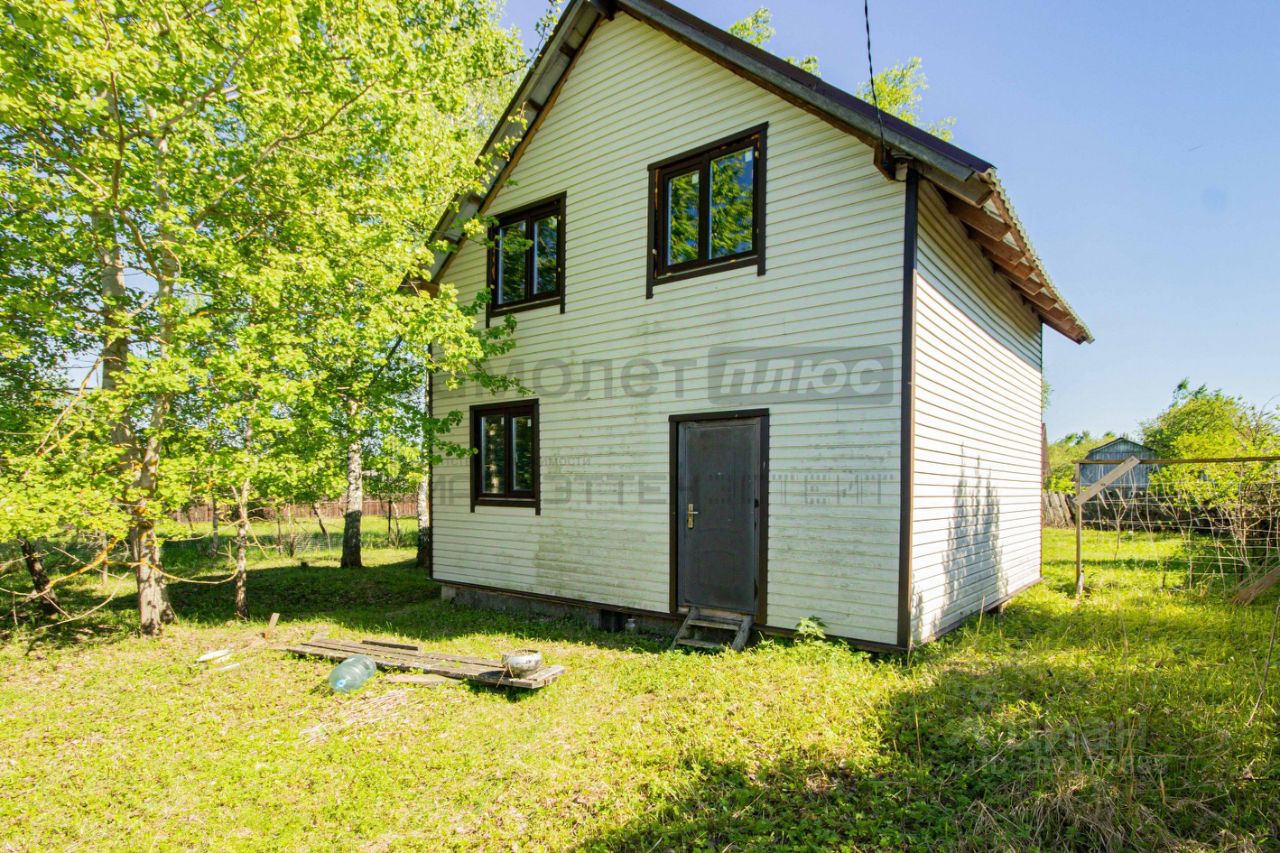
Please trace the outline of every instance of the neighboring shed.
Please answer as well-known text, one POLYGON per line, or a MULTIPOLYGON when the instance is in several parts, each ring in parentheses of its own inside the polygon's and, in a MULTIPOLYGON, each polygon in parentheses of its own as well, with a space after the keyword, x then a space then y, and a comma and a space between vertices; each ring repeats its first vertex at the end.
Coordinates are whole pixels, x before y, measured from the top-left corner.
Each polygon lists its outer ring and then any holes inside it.
MULTIPOLYGON (((1098 447, 1088 453, 1085 458, 1089 461, 1106 460, 1114 460, 1119 463, 1133 456, 1143 459, 1152 459, 1158 456, 1155 450, 1125 437, 1121 437, 1098 447)), ((1138 491, 1148 489, 1151 475, 1158 471, 1160 466, 1142 464, 1122 476, 1108 488, 1117 491, 1138 491)), ((1107 465, 1081 465, 1081 486, 1086 488, 1096 482, 1112 468, 1107 465)))

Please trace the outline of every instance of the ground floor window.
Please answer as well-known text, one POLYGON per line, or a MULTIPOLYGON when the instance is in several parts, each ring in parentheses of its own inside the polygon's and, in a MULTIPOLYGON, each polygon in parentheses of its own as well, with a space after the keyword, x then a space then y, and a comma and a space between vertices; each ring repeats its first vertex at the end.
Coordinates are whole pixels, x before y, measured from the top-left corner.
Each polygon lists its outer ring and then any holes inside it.
POLYGON ((471 410, 472 482, 472 504, 524 505, 537 506, 538 497, 538 401, 526 401, 475 406, 471 410))

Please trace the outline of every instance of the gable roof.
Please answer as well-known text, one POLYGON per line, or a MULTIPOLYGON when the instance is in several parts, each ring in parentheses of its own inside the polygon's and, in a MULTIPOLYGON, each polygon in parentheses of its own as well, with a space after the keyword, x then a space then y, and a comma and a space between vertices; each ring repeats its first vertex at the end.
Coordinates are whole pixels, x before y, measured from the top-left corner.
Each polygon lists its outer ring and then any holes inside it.
MULTIPOLYGON (((1048 326, 1079 343, 1093 340, 1092 334, 1050 280, 990 163, 885 112, 762 49, 748 43, 663 0, 572 0, 537 56, 480 155, 495 164, 483 194, 467 193, 454 199, 434 231, 431 242, 446 241, 458 246, 463 238, 462 224, 484 210, 510 173, 525 146, 552 105, 562 83, 597 23, 623 12, 681 42, 723 66, 863 141, 874 148, 878 167, 892 180, 909 164, 942 191, 949 211, 956 216, 999 275, 1007 280, 1048 326)), ((430 271, 435 281, 455 253, 438 253, 430 271)))
POLYGON ((1124 436, 1121 436, 1093 449, 1086 455, 1085 459, 1110 459, 1116 454, 1121 454, 1120 458, 1126 458, 1130 455, 1141 453, 1142 458, 1154 458, 1158 455, 1155 450, 1149 447, 1124 436))

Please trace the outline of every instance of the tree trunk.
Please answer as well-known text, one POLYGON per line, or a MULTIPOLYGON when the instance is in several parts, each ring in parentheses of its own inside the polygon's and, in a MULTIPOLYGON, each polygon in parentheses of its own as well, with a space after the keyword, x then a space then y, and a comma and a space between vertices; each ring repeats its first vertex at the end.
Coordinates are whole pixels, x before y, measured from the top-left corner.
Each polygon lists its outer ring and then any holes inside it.
MULTIPOLYGON (((140 628, 145 635, 159 635, 162 623, 174 620, 163 576, 159 570, 161 563, 153 522, 148 513, 147 497, 154 488, 158 464, 159 444, 153 435, 144 450, 139 448, 135 429, 127 407, 122 406, 120 415, 112 426, 111 441, 119 451, 121 467, 137 466, 136 480, 121 498, 130 513, 129 545, 138 585, 140 628)), ((130 350, 130 336, 119 330, 129 327, 124 300, 126 291, 121 253, 110 217, 97 212, 95 219, 102 232, 98 252, 100 284, 104 301, 104 313, 108 328, 118 330, 104 338, 101 381, 101 389, 109 394, 118 390, 120 376, 126 371, 130 350)), ((167 404, 158 402, 152 420, 152 430, 158 428, 167 415, 167 404)))
POLYGON ((361 549, 361 521, 363 501, 362 476, 362 448, 358 440, 349 444, 347 456, 347 488, 341 561, 340 566, 344 568, 362 568, 361 549))
MULTIPOLYGON (((130 535, 136 543, 135 560, 139 597, 140 628, 145 635, 154 636, 160 634, 162 624, 176 621, 162 568, 162 553, 156 534, 151 505, 158 497, 160 486, 160 462, 163 448, 162 440, 173 402, 173 392, 161 391, 155 394, 148 417, 146 437, 140 443, 136 432, 131 443, 136 474, 128 492, 131 521, 130 535)), ((154 356, 162 361, 175 335, 174 298, 180 266, 174 251, 178 243, 166 224, 161 226, 156 243, 157 268, 151 272, 156 283, 156 311, 159 322, 154 344, 154 356)), ((159 137, 154 143, 158 167, 156 188, 158 207, 162 218, 169 204, 164 166, 168 154, 166 137, 159 137)))
POLYGON ((422 442, 424 472, 418 483, 416 499, 417 532, 416 537, 416 567, 428 573, 431 568, 430 474, 434 432, 431 427, 433 414, 432 373, 428 368, 425 372, 423 387, 423 414, 425 415, 422 442))
MULTIPOLYGON (((127 309, 123 302, 126 292, 123 263, 111 216, 97 211, 93 216, 96 227, 100 231, 97 252, 99 283, 103 298, 103 318, 108 329, 113 329, 103 339, 101 378, 101 389, 109 393, 118 390, 120 376, 126 371, 130 348, 130 337, 122 330, 127 328, 127 309)), ((127 465, 135 449, 133 426, 127 409, 122 409, 120 415, 112 425, 111 441, 121 451, 122 464, 127 465)))
POLYGON ((287 541, 287 554, 292 558, 296 556, 298 541, 298 533, 296 520, 293 504, 289 504, 287 509, 289 524, 289 533, 287 541))
POLYGON ((216 498, 216 494, 211 495, 211 532, 210 555, 215 557, 220 549, 218 506, 216 498))
POLYGON ((319 502, 312 502, 312 509, 320 528, 321 533, 325 536, 327 546, 328 532, 324 520, 320 510, 319 502))
POLYGON ((278 554, 285 554, 285 546, 283 534, 282 520, 280 511, 280 507, 276 506, 273 510, 275 517, 276 529, 277 533, 276 540, 276 549, 278 554))
POLYGON ((157 491, 161 448, 160 440, 156 432, 168 416, 170 400, 169 395, 162 395, 156 402, 151 415, 151 434, 147 436, 142 449, 142 459, 132 486, 130 538, 134 541, 135 572, 138 578, 140 626, 144 635, 153 636, 160 634, 161 624, 176 621, 176 616, 172 608, 162 567, 162 554, 155 530, 155 521, 151 514, 150 501, 157 491))
POLYGON ((40 599, 41 607, 44 612, 51 616, 62 612, 57 602, 56 596, 51 588, 51 583, 44 569, 42 555, 27 538, 21 538, 20 542, 22 551, 27 568, 31 578, 34 592, 40 599))
POLYGON ((246 481, 237 502, 238 510, 235 545, 235 609, 237 617, 241 619, 248 619, 247 590, 247 551, 250 529, 248 502, 250 483, 246 481))
POLYGON ((389 497, 386 501, 387 535, 387 541, 389 546, 391 546, 393 541, 392 536, 393 504, 392 500, 389 497))
POLYGON ((167 587, 161 568, 160 546, 155 534, 154 524, 148 516, 136 516, 129 535, 138 589, 138 607, 140 629, 145 636, 156 636, 160 634, 164 623, 173 622, 176 618, 170 603, 167 587))
POLYGON ((416 507, 417 521, 417 543, 416 564, 419 569, 425 570, 429 569, 430 537, 429 492, 429 477, 424 475, 419 482, 417 490, 417 503, 416 507))

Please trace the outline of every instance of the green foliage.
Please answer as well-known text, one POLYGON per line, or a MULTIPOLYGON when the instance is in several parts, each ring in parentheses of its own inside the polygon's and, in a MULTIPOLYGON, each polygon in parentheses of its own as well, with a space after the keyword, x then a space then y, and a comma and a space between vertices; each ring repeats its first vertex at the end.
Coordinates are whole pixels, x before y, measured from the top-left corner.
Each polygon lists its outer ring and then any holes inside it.
MULTIPOLYGON (((370 551, 365 572, 338 570, 333 552, 305 568, 280 556, 255 561, 249 589, 264 619, 234 624, 225 587, 185 584, 172 590, 184 618, 159 645, 131 636, 130 605, 118 599, 78 624, 0 645, 0 787, 0 833, 15 849, 209 848, 211 827, 230 827, 215 843, 225 848, 326 849, 340 848, 667 850, 734 849, 936 850, 1267 849, 1279 830, 1272 779, 1280 775, 1275 674, 1255 722, 1247 722, 1259 689, 1275 598, 1244 609, 1214 595, 1161 586, 1161 569, 1144 560, 1145 537, 1123 539, 1118 560, 1090 567, 1096 583, 1081 601, 1071 596, 1074 539, 1068 530, 1047 533, 1045 582, 1014 599, 1002 615, 976 620, 909 656, 870 656, 836 643, 761 642, 736 655, 668 652, 669 637, 603 633, 578 622, 481 611, 442 601, 406 551, 370 551), (320 632, 349 638, 382 637, 458 654, 491 656, 531 645, 568 671, 555 685, 528 697, 450 684, 432 689, 391 684, 380 674, 362 693, 342 698, 318 689, 333 663, 292 658, 271 648, 320 632), (232 647, 236 669, 218 672, 190 666, 200 653, 232 647), (284 614, 270 644, 252 641, 272 610, 284 614)), ((83 609, 109 594, 93 579, 73 579, 58 593, 83 609)), ((173 570, 217 581, 226 570, 173 550, 173 570)), ((1087 554, 1114 553, 1115 533, 1087 530, 1087 554)))
POLYGON ((1143 442, 1154 449, 1161 458, 1180 458, 1266 455, 1280 453, 1280 432, 1275 413, 1249 404, 1241 398, 1229 396, 1220 390, 1210 390, 1204 384, 1193 389, 1185 378, 1175 389, 1170 406, 1154 418, 1143 423, 1143 442))
MULTIPOLYGON (((1192 389, 1189 380, 1183 380, 1175 389, 1170 406, 1153 419, 1143 423, 1144 441, 1162 457, 1193 459, 1236 457, 1280 456, 1280 415, 1203 385, 1192 389)), ((1258 548, 1259 538, 1265 543, 1276 518, 1276 481, 1280 473, 1275 462, 1189 464, 1165 466, 1152 476, 1152 486, 1185 508, 1209 512, 1230 531, 1230 539, 1249 572, 1269 567, 1271 547, 1258 548)))
POLYGON ((761 7, 746 17, 731 24, 727 30, 730 34, 757 47, 764 48, 776 33, 776 29, 772 26, 772 12, 767 8, 761 7))
POLYGON ((815 616, 809 616, 801 619, 797 624, 795 630, 795 636, 797 640, 806 642, 827 640, 827 636, 823 620, 815 616))
POLYGON ((1092 436, 1087 430, 1081 433, 1071 433, 1048 445, 1049 476, 1044 485, 1045 491, 1071 493, 1075 493, 1075 463, 1083 459, 1094 449, 1113 440, 1117 437, 1114 433, 1108 432, 1099 437, 1092 436))
MULTIPOLYGON (((921 124, 920 111, 924 93, 928 85, 921 58, 913 57, 907 61, 876 73, 873 79, 860 85, 855 93, 866 102, 876 101, 880 109, 911 124, 919 126, 941 139, 949 141, 953 137, 954 117, 947 117, 925 124, 921 124)), ((730 25, 727 32, 757 47, 766 48, 776 33, 772 20, 772 14, 768 8, 762 7, 746 17, 730 25)), ((787 57, 787 61, 815 75, 819 73, 818 60, 814 55, 801 58, 787 57)))
POLYGON ((920 112, 924 92, 928 87, 921 57, 913 57, 907 61, 876 73, 872 81, 863 84, 858 87, 856 94, 865 101, 878 103, 880 109, 913 125, 917 125, 941 139, 949 141, 952 137, 955 118, 949 117, 925 124, 921 123, 920 112))
MULTIPOLYGON (((748 16, 730 25, 727 32, 757 47, 765 49, 776 33, 776 29, 772 26, 772 13, 767 7, 761 7, 748 16)), ((802 58, 786 57, 786 61, 811 74, 819 75, 818 57, 810 55, 802 58)))
POLYGON ((428 238, 442 207, 458 190, 477 189, 490 167, 475 156, 523 61, 515 34, 501 29, 491 0, 295 0, 266 4, 237 0, 208 5, 128 0, 105 6, 22 0, 8 5, 0 26, 0 384, 11 431, 0 453, 0 537, 71 523, 83 533, 118 535, 123 524, 148 537, 167 511, 215 492, 249 487, 268 501, 332 490, 336 448, 354 440, 381 447, 414 445, 420 470, 433 426, 420 412, 425 372, 500 384, 482 368, 487 356, 509 346, 510 325, 475 332, 475 306, 460 306, 451 285, 431 297, 412 289, 434 257, 428 238), (23 410, 15 395, 33 376, 42 377, 38 405, 23 410), (79 389, 51 380, 72 367, 75 381, 92 364, 93 376, 79 389))

